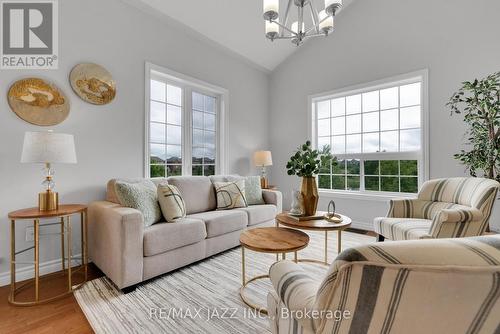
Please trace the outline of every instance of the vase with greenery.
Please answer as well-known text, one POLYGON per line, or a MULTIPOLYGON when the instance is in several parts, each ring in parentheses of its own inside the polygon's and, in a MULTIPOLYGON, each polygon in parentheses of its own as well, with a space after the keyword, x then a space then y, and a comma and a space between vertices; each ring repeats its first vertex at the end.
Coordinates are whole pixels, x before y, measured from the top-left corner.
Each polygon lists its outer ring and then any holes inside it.
POLYGON ((319 170, 330 164, 335 164, 336 160, 331 153, 329 145, 323 146, 322 150, 317 150, 313 149, 309 140, 304 144, 298 148, 296 152, 291 156, 286 166, 288 175, 295 175, 302 178, 301 192, 303 200, 303 207, 304 215, 311 216, 316 213, 317 206, 319 197, 317 189, 316 180, 315 176, 321 171, 319 170))
POLYGON ((451 110, 451 114, 463 114, 465 123, 468 125, 467 136, 467 148, 454 155, 455 159, 461 161, 467 168, 471 176, 481 176, 500 181, 500 72, 496 72, 481 80, 467 81, 462 83, 462 87, 453 95, 447 105, 451 110))

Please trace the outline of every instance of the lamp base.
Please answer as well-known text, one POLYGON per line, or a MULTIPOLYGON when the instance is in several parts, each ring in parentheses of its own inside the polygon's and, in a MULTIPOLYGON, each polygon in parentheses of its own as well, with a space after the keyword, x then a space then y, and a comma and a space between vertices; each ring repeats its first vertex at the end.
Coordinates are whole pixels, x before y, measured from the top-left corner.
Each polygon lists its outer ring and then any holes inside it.
POLYGON ((42 211, 50 211, 57 210, 59 202, 58 198, 58 194, 59 193, 48 190, 47 191, 39 193, 39 198, 38 202, 39 210, 42 211))
POLYGON ((263 176, 262 175, 260 180, 261 186, 262 189, 266 189, 270 186, 269 185, 267 177, 263 176))

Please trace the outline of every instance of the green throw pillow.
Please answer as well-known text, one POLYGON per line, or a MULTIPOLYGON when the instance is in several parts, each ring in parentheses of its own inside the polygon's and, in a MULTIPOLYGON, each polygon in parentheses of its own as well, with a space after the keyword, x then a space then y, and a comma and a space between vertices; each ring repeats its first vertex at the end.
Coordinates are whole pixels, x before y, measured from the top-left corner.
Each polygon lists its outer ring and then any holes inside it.
POLYGON ((254 205, 265 204, 264 199, 263 201, 262 190, 260 180, 260 176, 249 176, 245 178, 245 195, 248 205, 254 205))
POLYGON ((130 183, 122 181, 117 181, 115 184, 115 191, 118 199, 121 205, 139 210, 143 215, 145 226, 149 226, 161 220, 162 215, 158 201, 156 184, 149 180, 144 180, 134 183, 130 183))

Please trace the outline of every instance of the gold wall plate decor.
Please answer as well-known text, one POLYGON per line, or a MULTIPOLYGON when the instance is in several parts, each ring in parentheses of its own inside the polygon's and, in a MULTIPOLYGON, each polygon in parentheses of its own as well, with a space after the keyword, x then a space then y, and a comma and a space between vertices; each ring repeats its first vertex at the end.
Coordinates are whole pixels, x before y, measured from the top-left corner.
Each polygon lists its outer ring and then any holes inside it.
POLYGON ((60 89, 54 84, 39 78, 27 78, 16 81, 10 88, 8 92, 8 103, 12 110, 22 119, 32 124, 42 126, 51 126, 56 125, 62 122, 67 118, 70 109, 68 99, 60 89))
POLYGON ((98 105, 102 105, 110 103, 114 98, 116 94, 116 85, 110 72, 103 67, 99 65, 91 63, 82 63, 75 66, 70 73, 70 83, 75 93, 86 102, 98 105))

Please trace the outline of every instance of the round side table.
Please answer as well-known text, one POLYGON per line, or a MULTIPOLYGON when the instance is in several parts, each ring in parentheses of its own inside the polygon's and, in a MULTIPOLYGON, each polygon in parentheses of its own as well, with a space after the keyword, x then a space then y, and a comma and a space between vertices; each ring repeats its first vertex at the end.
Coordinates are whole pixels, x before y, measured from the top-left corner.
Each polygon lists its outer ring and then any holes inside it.
POLYGON ((286 259, 286 253, 294 252, 294 260, 297 261, 297 251, 305 248, 309 242, 309 236, 304 232, 288 228, 274 227, 265 227, 263 228, 256 228, 244 231, 240 236, 240 240, 242 255, 242 285, 240 289, 240 296, 246 305, 259 311, 264 314, 267 314, 267 309, 254 304, 248 300, 244 293, 246 287, 250 283, 259 279, 269 278, 269 274, 256 276, 246 281, 245 253, 245 248, 257 252, 263 253, 282 254, 282 259, 286 259))
POLYGON ((87 206, 76 204, 69 204, 67 205, 60 205, 57 210, 47 211, 41 211, 37 208, 24 209, 8 213, 8 217, 11 221, 11 259, 10 263, 11 273, 11 286, 8 302, 17 306, 29 306, 49 302, 67 295, 71 293, 87 281, 87 265, 88 261, 87 256, 87 206), (40 228, 60 224, 61 232, 56 234, 61 234, 61 248, 62 256, 61 260, 62 270, 67 270, 68 278, 68 290, 61 294, 49 298, 41 299, 39 297, 40 276, 39 275, 39 262, 40 228), (16 251, 15 244, 15 229, 17 220, 33 220, 34 226, 34 245, 20 251, 16 251), (29 263, 34 265, 34 278, 29 280, 21 285, 16 287, 16 263, 21 263, 16 261, 16 256, 34 248, 34 262, 22 262, 25 264, 29 263), (78 258, 72 257, 71 220, 70 216, 80 214, 81 228, 81 255, 82 266, 72 272, 71 261, 78 258), (34 300, 30 301, 16 301, 15 297, 22 289, 34 283, 35 291, 34 300), (84 273, 84 281, 77 285, 72 286, 72 274, 83 269, 84 273), (60 222, 41 224, 40 219, 49 219, 52 218, 57 218, 60 222), (67 256, 65 253, 65 236, 66 238, 67 256), (67 260, 67 269, 66 267, 65 260, 67 260))
MULTIPOLYGON (((288 215, 287 211, 276 215, 276 226, 283 225, 287 227, 301 230, 322 231, 324 232, 324 261, 312 259, 299 259, 298 262, 308 262, 317 263, 325 265, 329 265, 328 260, 328 231, 337 231, 338 235, 337 246, 338 253, 342 252, 342 241, 341 237, 342 231, 348 228, 351 224, 351 218, 344 215, 340 215, 342 218, 342 222, 338 223, 329 222, 325 219, 303 220, 298 220, 288 215)), ((319 215, 327 212, 318 212, 319 215)))

